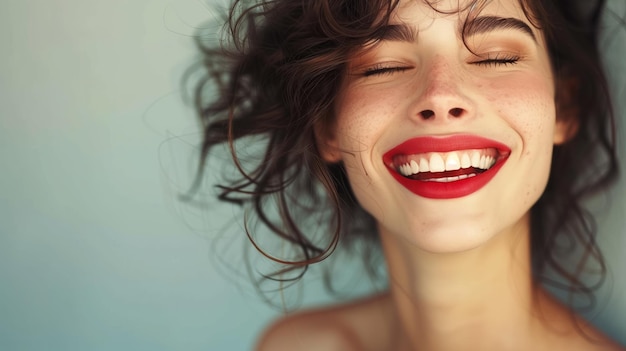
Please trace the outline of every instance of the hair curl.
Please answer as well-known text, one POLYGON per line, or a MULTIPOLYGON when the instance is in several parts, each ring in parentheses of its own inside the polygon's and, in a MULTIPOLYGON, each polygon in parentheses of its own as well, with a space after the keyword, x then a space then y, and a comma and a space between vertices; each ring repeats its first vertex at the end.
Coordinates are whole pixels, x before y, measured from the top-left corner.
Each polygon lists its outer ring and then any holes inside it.
MULTIPOLYGON (((294 269, 301 268, 303 273, 307 266, 325 259, 337 247, 338 239, 376 241, 371 218, 356 202, 341 164, 326 164, 316 147, 315 125, 330 122, 346 64, 354 51, 380 36, 400 0, 317 0, 313 1, 263 0, 252 3, 235 0, 228 14, 222 46, 208 45, 198 40, 207 74, 195 89, 195 104, 200 116, 204 133, 198 178, 200 182, 206 160, 213 146, 227 143, 240 174, 239 178, 221 186, 220 200, 251 205, 261 222, 275 234, 299 250, 299 259, 286 261, 264 252, 253 239, 253 244, 265 255, 294 269), (295 218, 316 209, 330 210, 330 239, 322 245, 311 240, 295 218), (251 136, 266 137, 264 156, 251 171, 243 168, 236 147, 236 141, 251 136), (267 199, 275 201, 281 217, 278 222, 268 214, 264 204, 267 199), (327 195, 320 196, 320 185, 327 195)), ((577 8, 571 0, 519 0, 530 22, 542 29, 547 42, 556 84, 557 117, 564 111, 576 118, 577 132, 569 142, 555 147, 549 181, 544 193, 531 210, 531 250, 534 276, 551 284, 561 284, 572 293, 582 293, 592 299, 593 286, 587 286, 580 277, 585 266, 592 263, 599 267, 602 281, 606 272, 604 260, 595 242, 596 228, 592 217, 581 203, 585 197, 607 186, 617 175, 614 127, 607 86, 597 51, 598 24, 604 1, 578 1, 591 9, 577 8), (582 251, 573 271, 556 256, 564 239, 572 244, 568 252, 582 251), (561 283, 545 278, 546 271, 552 271, 562 278, 561 283), (597 160, 580 168, 580 160, 597 160)), ((489 0, 472 0, 468 6, 479 9, 489 0)))

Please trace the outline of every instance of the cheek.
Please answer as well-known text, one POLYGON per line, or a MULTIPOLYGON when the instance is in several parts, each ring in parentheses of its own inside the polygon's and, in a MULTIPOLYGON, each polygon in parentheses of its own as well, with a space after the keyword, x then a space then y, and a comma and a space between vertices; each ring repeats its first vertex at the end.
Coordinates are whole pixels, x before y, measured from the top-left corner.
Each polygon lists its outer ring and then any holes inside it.
POLYGON ((347 153, 358 153, 369 152, 376 144, 380 137, 392 122, 393 118, 397 113, 398 105, 392 95, 388 94, 361 93, 357 94, 350 94, 348 91, 339 101, 335 110, 337 118, 336 132, 341 148, 347 153))
POLYGON ((521 77, 515 80, 515 84, 502 84, 495 87, 489 87, 489 103, 496 108, 496 112, 513 133, 512 138, 517 139, 515 143, 519 146, 513 157, 511 165, 514 168, 512 178, 519 182, 517 186, 518 190, 511 190, 519 204, 524 208, 530 208, 538 199, 544 191, 549 175, 551 163, 556 115, 553 90, 551 80, 540 77, 521 77))
POLYGON ((377 157, 379 153, 375 151, 382 137, 397 121, 398 111, 402 107, 398 107, 397 94, 379 94, 358 92, 360 94, 352 94, 346 93, 339 101, 335 110, 337 118, 336 127, 336 134, 339 146, 342 151, 342 161, 352 189, 358 201, 364 209, 370 213, 381 213, 380 204, 381 200, 380 195, 385 193, 381 175, 386 173, 382 160, 377 157))
POLYGON ((551 149, 556 117, 554 98, 554 93, 551 80, 544 77, 527 77, 516 79, 508 84, 500 84, 492 87, 489 97, 490 103, 497 107, 497 113, 504 118, 505 122, 517 133, 522 143, 525 154, 536 146, 541 146, 545 149, 545 143, 549 144, 548 149, 551 149))

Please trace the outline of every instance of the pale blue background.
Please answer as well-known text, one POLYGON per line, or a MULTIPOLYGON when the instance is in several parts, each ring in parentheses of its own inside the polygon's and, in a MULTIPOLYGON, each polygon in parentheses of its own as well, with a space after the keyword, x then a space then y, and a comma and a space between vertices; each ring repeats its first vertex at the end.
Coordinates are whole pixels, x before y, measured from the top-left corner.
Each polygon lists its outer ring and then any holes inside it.
MULTIPOLYGON (((202 2, 193 0, 79 0, 33 1, 3 0, 0 4, 0 350, 249 350, 262 327, 279 313, 262 302, 243 273, 241 253, 244 241, 236 226, 222 232, 233 212, 227 208, 202 210, 179 202, 175 195, 187 187, 192 174, 197 129, 193 113, 182 104, 178 90, 181 75, 194 59, 194 47, 189 37, 200 23, 213 15, 202 2), (217 263, 219 257, 227 258, 233 271, 217 263)), ((600 240, 614 274, 611 298, 604 298, 595 322, 626 344, 626 298, 625 189, 623 180, 613 193, 613 204, 600 210, 602 222, 600 240)), ((602 44, 611 54, 609 64, 619 111, 626 111, 625 34, 623 30, 602 44)), ((305 303, 328 301, 319 286, 319 274, 314 271, 307 280, 305 303)), ((621 126, 620 158, 626 166, 625 135, 621 126)), ((626 12, 624 0, 612 0, 612 5, 618 13, 626 12)), ((600 294, 606 297, 609 285, 600 294)))

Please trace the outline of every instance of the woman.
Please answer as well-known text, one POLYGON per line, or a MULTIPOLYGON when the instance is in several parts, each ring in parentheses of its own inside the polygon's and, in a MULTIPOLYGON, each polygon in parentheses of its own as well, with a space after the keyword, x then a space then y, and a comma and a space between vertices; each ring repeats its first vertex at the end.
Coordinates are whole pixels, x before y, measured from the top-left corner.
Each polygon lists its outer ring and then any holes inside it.
MULTIPOLYGON (((585 265, 605 266, 594 241, 590 220, 579 203, 582 197, 606 186, 615 177, 616 165, 608 96, 594 45, 601 2, 591 9, 563 0, 424 1, 420 0, 381 1, 300 1, 282 0, 249 7, 236 2, 230 15, 231 52, 204 47, 211 78, 198 87, 197 103, 205 126, 203 163, 213 145, 229 142, 242 177, 223 188, 222 199, 251 203, 264 225, 298 249, 299 257, 289 263, 268 253, 271 258, 298 268, 322 260, 332 252, 340 236, 354 237, 354 226, 371 218, 388 267, 389 291, 351 304, 290 315, 274 324, 260 340, 258 350, 620 350, 618 346, 548 294, 540 284, 545 273, 556 273, 572 292, 590 293, 579 277, 585 265), (267 137, 265 156, 251 171, 240 165, 234 140, 255 135, 267 137), (315 243, 299 219, 303 212, 317 209, 327 214, 329 238, 324 246, 315 243), (577 244, 578 260, 571 266, 555 260, 555 250, 564 238, 577 244), (208 104, 203 95, 208 82, 217 84, 220 97, 208 104), (281 218, 278 224, 268 214, 267 199, 275 199, 281 218), (318 195, 321 183, 326 196, 318 195)), ((263 242, 252 241, 262 251, 263 242)))

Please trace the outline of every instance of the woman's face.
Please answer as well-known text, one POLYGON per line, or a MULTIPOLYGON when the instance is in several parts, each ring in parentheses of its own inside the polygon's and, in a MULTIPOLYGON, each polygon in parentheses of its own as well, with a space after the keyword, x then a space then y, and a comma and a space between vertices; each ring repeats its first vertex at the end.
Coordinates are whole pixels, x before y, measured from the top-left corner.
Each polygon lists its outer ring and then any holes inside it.
MULTIPOLYGON (((470 249, 525 220, 531 207, 543 192, 548 179, 553 143, 563 141, 566 127, 556 123, 553 78, 547 50, 541 32, 531 25, 516 0, 493 0, 474 18, 468 19, 465 40, 470 50, 464 45, 461 34, 468 13, 441 14, 419 0, 405 0, 398 8, 386 36, 377 44, 366 47, 351 59, 335 109, 335 120, 327 140, 321 140, 323 155, 329 162, 342 161, 354 192, 363 208, 376 218, 382 235, 399 235, 428 252, 447 252, 470 249)), ((438 11, 456 10, 458 1, 438 1, 438 11)))

